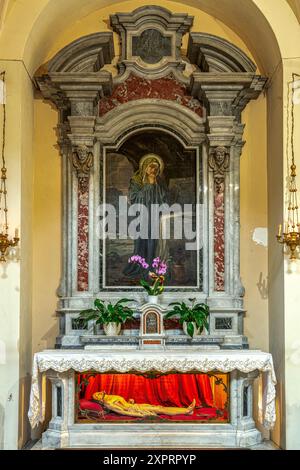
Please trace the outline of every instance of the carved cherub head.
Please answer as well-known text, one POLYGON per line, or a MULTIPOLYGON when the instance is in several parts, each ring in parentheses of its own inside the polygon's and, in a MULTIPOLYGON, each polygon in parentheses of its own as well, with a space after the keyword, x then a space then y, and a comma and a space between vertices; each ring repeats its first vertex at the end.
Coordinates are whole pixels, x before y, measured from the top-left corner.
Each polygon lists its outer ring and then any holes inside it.
POLYGON ((80 161, 85 161, 87 158, 89 151, 87 145, 77 146, 76 151, 77 155, 80 161))
POLYGON ((214 155, 215 161, 219 167, 223 165, 224 164, 228 154, 227 149, 224 147, 216 147, 214 155))

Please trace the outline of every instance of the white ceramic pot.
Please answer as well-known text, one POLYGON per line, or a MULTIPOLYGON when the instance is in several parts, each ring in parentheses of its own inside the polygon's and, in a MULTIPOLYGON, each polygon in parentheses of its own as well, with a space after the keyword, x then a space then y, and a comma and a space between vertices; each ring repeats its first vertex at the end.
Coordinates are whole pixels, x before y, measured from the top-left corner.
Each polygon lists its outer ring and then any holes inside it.
POLYGON ((119 323, 112 322, 104 324, 103 323, 103 328, 105 335, 110 336, 116 336, 120 334, 121 328, 121 324, 119 323))
MULTIPOLYGON (((199 336, 199 330, 200 331, 197 327, 195 322, 193 322, 194 328, 194 333, 193 337, 198 336, 199 336)), ((187 330, 187 324, 185 321, 183 324, 183 330, 185 334, 189 336, 187 330)), ((201 334, 200 335, 203 336, 207 335, 207 331, 205 327, 204 328, 201 334)))
POLYGON ((147 299, 148 303, 153 304, 159 304, 159 296, 157 295, 148 295, 147 299))

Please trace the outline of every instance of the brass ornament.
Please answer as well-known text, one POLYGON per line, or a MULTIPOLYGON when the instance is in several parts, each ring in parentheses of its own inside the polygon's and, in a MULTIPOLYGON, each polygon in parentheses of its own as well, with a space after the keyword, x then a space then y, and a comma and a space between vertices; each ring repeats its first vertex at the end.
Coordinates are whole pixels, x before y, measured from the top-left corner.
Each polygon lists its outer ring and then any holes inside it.
MULTIPOLYGON (((18 245, 19 241, 18 230, 16 229, 14 238, 9 238, 8 229, 9 229, 8 220, 7 192, 7 171, 5 157, 6 129, 6 109, 5 96, 3 98, 3 116, 2 139, 2 156, 1 154, 2 163, 0 183, 0 251, 0 262, 7 262, 6 256, 9 249, 18 245)), ((3 95, 4 95, 5 91, 5 71, 0 73, 1 80, 3 83, 3 95)))
MULTIPOLYGON (((290 84, 294 90, 295 88, 295 78, 300 76, 300 75, 293 73, 292 76, 292 82, 288 83, 288 120, 289 116, 289 106, 291 100, 291 133, 290 137, 291 149, 291 161, 288 188, 288 203, 286 219, 278 228, 277 241, 281 244, 287 246, 290 254, 290 260, 297 260, 297 249, 300 245, 300 234, 299 211, 298 200, 297 193, 298 193, 296 181, 297 172, 296 171, 294 144, 294 129, 295 125, 294 108, 294 98, 293 93, 290 92, 290 84)), ((287 119, 287 158, 289 166, 289 122, 287 119)))

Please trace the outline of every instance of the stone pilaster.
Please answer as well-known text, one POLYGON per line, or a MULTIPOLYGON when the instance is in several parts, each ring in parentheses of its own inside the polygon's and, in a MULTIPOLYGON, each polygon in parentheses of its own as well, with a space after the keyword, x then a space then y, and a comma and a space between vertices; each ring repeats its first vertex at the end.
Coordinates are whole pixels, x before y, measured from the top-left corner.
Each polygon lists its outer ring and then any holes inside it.
POLYGON ((230 162, 229 155, 229 151, 227 147, 220 146, 211 148, 208 161, 209 170, 213 172, 214 209, 214 214, 213 218, 214 222, 214 233, 213 238, 214 254, 214 289, 219 292, 225 291, 225 176, 229 169, 230 162))
MULTIPOLYGON (((216 295, 222 294, 228 301, 228 306, 234 308, 242 308, 244 291, 240 278, 240 221, 239 191, 240 169, 240 157, 243 145, 242 135, 244 127, 241 123, 241 113, 250 99, 257 98, 265 82, 263 78, 255 75, 251 69, 251 72, 237 72, 229 71, 217 73, 197 72, 193 74, 191 86, 193 95, 202 100, 205 104, 207 112, 207 120, 206 124, 208 148, 209 188, 214 194, 214 202, 210 217, 211 224, 210 229, 213 239, 210 243, 212 252, 210 259, 214 266, 214 277, 211 276, 210 296, 213 304, 218 302, 216 295)), ((211 59, 211 64, 215 63, 211 57, 207 56, 207 64, 211 59)))
POLYGON ((110 73, 101 69, 106 63, 110 63, 114 56, 112 33, 96 33, 78 39, 59 52, 47 65, 47 74, 36 77, 36 82, 44 97, 52 101, 59 110, 59 121, 57 129, 58 143, 62 157, 63 215, 62 253, 63 261, 62 276, 58 293, 61 298, 70 297, 78 291, 85 292, 89 290, 89 232, 90 184, 94 161, 95 123, 98 115, 99 101, 103 96, 112 94, 112 78, 110 73), (73 243, 77 239, 77 245, 73 243))

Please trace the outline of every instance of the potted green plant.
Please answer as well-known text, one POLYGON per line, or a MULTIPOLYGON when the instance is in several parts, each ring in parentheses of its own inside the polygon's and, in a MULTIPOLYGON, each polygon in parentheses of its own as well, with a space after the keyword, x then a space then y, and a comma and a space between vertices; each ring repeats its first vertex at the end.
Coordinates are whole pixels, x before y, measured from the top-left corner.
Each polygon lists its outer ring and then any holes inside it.
POLYGON ((78 319, 84 322, 84 325, 87 325, 89 321, 95 320, 95 324, 102 324, 103 326, 104 333, 109 336, 115 336, 119 334, 121 329, 121 324, 127 320, 133 318, 134 311, 130 308, 124 304, 128 302, 132 302, 132 300, 124 298, 119 300, 114 304, 110 302, 107 303, 99 299, 95 299, 94 304, 94 308, 84 310, 80 312, 78 319))
POLYGON ((189 299, 191 306, 187 306, 185 302, 173 302, 168 305, 173 307, 173 309, 165 314, 164 318, 167 319, 173 316, 178 316, 180 323, 183 327, 184 332, 193 338, 195 336, 202 333, 204 331, 209 329, 209 324, 208 320, 209 314, 209 306, 203 303, 196 303, 196 299, 189 299))

